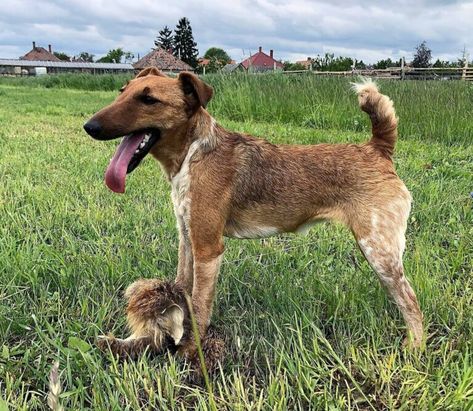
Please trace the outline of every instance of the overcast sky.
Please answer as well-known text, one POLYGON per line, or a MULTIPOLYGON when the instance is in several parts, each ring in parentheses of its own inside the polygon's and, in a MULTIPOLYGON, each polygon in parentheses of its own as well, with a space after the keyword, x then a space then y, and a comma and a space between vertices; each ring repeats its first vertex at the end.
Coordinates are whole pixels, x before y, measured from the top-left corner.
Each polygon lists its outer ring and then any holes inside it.
POLYGON ((398 58, 404 55, 409 61, 417 44, 426 40, 435 58, 455 60, 460 57, 464 46, 473 54, 473 1, 444 1, 386 0, 382 2, 367 0, 360 2, 347 1, 269 0, 234 1, 228 0, 178 1, 137 0, 11 0, 2 2, 0 17, 0 58, 17 58, 29 51, 33 40, 42 47, 52 44, 54 50, 73 55, 85 50, 100 57, 112 48, 121 47, 142 56, 149 51, 158 32, 165 24, 174 29, 179 17, 189 17, 200 54, 212 46, 222 47, 238 62, 262 45, 264 50, 274 49, 276 59, 295 60, 330 52, 373 63, 382 58, 398 58))

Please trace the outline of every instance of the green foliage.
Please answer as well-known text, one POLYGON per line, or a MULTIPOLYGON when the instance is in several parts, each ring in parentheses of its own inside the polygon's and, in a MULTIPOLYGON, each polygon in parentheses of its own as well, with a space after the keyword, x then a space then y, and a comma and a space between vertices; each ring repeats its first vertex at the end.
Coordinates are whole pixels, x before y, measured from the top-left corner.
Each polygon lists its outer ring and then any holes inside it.
POLYGON ((73 74, 62 74, 34 77, 9 78, 5 77, 0 77, 0 84, 29 87, 27 88, 36 87, 68 89, 90 90, 118 91, 126 82, 132 78, 132 74, 109 74, 95 75, 83 73, 75 73, 73 74))
POLYGON ((286 71, 307 70, 306 69, 306 67, 299 63, 293 63, 289 61, 284 61, 283 64, 283 70, 286 71))
POLYGON ((63 52, 53 52, 54 55, 58 58, 63 61, 69 61, 71 60, 70 56, 63 52))
POLYGON ((432 66, 432 67, 437 68, 452 68, 463 67, 464 62, 460 60, 456 62, 445 61, 438 59, 437 59, 432 66))
POLYGON ((167 25, 163 28, 163 29, 159 31, 159 34, 154 43, 156 47, 162 48, 163 49, 167 51, 173 50, 174 36, 173 38, 172 29, 171 31, 167 25))
MULTIPOLYGON (((424 311, 428 338, 426 350, 411 353, 401 346, 405 324, 356 246, 349 231, 337 225, 318 225, 306 236, 285 235, 264 240, 228 240, 218 286, 213 323, 222 330, 227 342, 227 364, 212 381, 217 410, 353 409, 468 410, 473 403, 473 241, 473 212, 470 198, 473 156, 471 111, 473 88, 463 82, 408 82, 380 81, 381 89, 393 98, 400 120, 401 132, 395 155, 396 168, 415 198, 407 235, 405 267, 424 311)), ((178 240, 168 181, 150 156, 128 178, 126 195, 111 194, 103 184, 103 172, 118 142, 100 142, 90 139, 81 128, 85 120, 116 97, 116 92, 40 88, 40 79, 1 79, 0 84, 0 284, 0 409, 23 410, 45 410, 48 378, 52 363, 58 359, 62 393, 59 401, 66 410, 210 409, 207 390, 188 381, 188 367, 171 355, 145 356, 136 361, 117 362, 112 356, 100 353, 95 346, 97 335, 112 332, 117 336, 126 336, 124 289, 138 277, 172 278, 176 272, 178 240)), ((366 142, 370 132, 369 120, 359 110, 347 79, 273 75, 206 76, 217 92, 208 110, 227 128, 268 138, 272 143, 366 142)))
POLYGON ((93 62, 95 56, 92 54, 82 51, 84 52, 79 53, 76 57, 78 59, 80 59, 86 62, 93 62))
POLYGON ((134 57, 133 53, 128 51, 125 51, 121 48, 116 48, 118 49, 113 49, 108 51, 107 55, 97 60, 97 62, 104 63, 114 63, 131 62, 134 57))
POLYGON ((367 67, 367 65, 362 61, 364 60, 359 60, 361 61, 356 61, 355 68, 361 70, 366 69, 367 67))
POLYGON ((348 57, 339 56, 335 57, 334 53, 326 53, 323 57, 319 55, 312 59, 312 66, 314 70, 319 71, 351 71, 354 62, 352 58, 348 57))
POLYGON ((414 55, 414 58, 412 62, 413 67, 420 68, 426 68, 431 66, 430 62, 432 58, 431 54, 431 50, 427 45, 426 41, 423 41, 422 43, 418 45, 415 49, 416 51, 414 55))
POLYGON ((220 62, 224 65, 229 63, 231 60, 230 56, 228 55, 226 51, 220 48, 215 47, 211 47, 205 52, 204 57, 204 58, 209 59, 214 59, 219 62, 220 62))
POLYGON ((191 66, 192 67, 197 67, 197 60, 198 52, 197 45, 194 40, 191 26, 189 21, 186 17, 182 17, 179 21, 174 31, 174 36, 173 45, 174 55, 191 66))
POLYGON ((395 67, 401 67, 401 61, 394 61, 390 59, 392 58, 388 58, 380 60, 376 63, 373 66, 374 69, 385 69, 395 67))

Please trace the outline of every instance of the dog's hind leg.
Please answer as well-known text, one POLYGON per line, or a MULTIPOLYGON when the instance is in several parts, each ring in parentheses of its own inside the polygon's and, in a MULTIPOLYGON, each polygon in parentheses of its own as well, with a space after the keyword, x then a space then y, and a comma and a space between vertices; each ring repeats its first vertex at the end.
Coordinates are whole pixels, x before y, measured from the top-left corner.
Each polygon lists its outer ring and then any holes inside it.
POLYGON ((382 284, 401 312, 406 323, 408 334, 406 342, 413 347, 418 347, 422 344, 423 336, 422 314, 415 294, 404 273, 402 258, 405 246, 405 234, 407 219, 410 208, 410 196, 406 195, 388 202, 383 206, 379 203, 368 212, 365 210, 357 215, 351 225, 359 246, 366 259, 377 274, 382 284))

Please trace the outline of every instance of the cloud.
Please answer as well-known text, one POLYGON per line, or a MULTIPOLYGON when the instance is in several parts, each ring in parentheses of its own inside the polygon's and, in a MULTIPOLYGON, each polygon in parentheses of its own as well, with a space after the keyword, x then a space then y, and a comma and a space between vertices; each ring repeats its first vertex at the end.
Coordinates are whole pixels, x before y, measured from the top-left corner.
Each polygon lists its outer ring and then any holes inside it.
POLYGON ((261 46, 265 49, 274 49, 276 58, 295 59, 331 52, 373 62, 383 58, 411 58, 416 45, 425 40, 432 49, 434 58, 457 60, 464 46, 473 48, 473 32, 469 29, 473 14, 473 2, 461 1, 397 1, 387 0, 382 3, 370 0, 360 3, 344 0, 332 1, 286 0, 245 0, 230 2, 211 0, 200 2, 185 0, 165 4, 151 0, 105 0, 87 3, 79 0, 18 0, 3 4, 0 19, 0 57, 17 58, 31 49, 31 40, 44 47, 51 43, 54 49, 73 55, 85 50, 101 57, 111 48, 120 47, 141 55, 149 51, 159 30, 165 25, 173 28, 181 16, 189 17, 201 55, 208 47, 217 46, 226 49, 234 59, 240 60, 261 46))

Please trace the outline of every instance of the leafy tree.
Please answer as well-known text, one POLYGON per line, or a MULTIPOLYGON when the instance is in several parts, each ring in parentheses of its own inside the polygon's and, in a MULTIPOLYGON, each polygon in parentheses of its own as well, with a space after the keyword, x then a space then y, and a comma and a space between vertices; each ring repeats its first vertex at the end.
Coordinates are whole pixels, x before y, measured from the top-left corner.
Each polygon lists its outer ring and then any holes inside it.
MULTIPOLYGON (((222 48, 212 47, 207 50, 204 55, 203 59, 209 60, 205 67, 205 73, 213 73, 217 72, 223 68, 227 64, 231 62, 231 58, 222 48)), ((203 62, 200 62, 197 68, 199 73, 204 71, 204 66, 203 62)))
POLYGON ((231 60, 230 56, 228 55, 226 51, 220 48, 215 47, 211 47, 205 52, 204 57, 204 58, 212 60, 213 59, 222 63, 223 64, 228 64, 231 60))
POLYGON ((356 62, 355 67, 356 69, 363 70, 367 68, 367 66, 363 61, 363 60, 358 61, 360 62, 356 62))
POLYGON ((459 58, 458 62, 442 61, 444 60, 437 59, 432 66, 432 67, 437 68, 448 68, 463 67, 463 63, 464 64, 459 58))
POLYGON ((159 31, 159 34, 154 43, 157 48, 161 48, 167 51, 172 50, 173 48, 173 39, 172 30, 169 29, 167 25, 163 28, 163 29, 159 31))
POLYGON ((79 53, 76 57, 78 59, 82 60, 86 62, 93 62, 95 56, 92 54, 82 51, 84 52, 79 53))
POLYGON ((283 64, 283 71, 291 71, 302 70, 306 70, 306 67, 303 65, 299 63, 293 63, 289 61, 284 61, 283 64))
POLYGON ((400 67, 401 65, 400 59, 399 61, 392 61, 391 58, 386 58, 388 59, 384 59, 380 60, 376 63, 373 66, 374 69, 386 69, 392 67, 400 67))
POLYGON ((125 51, 121 48, 116 48, 118 49, 113 49, 108 52, 105 56, 97 60, 97 62, 104 63, 121 63, 123 58, 126 61, 130 61, 132 60, 134 56, 131 52, 127 52, 125 51))
POLYGON ((426 41, 424 41, 416 47, 416 52, 412 63, 413 67, 419 68, 423 68, 430 67, 430 62, 432 57, 431 54, 431 50, 427 45, 426 41))
POLYGON ((352 58, 340 56, 336 57, 333 53, 327 53, 322 57, 319 55, 315 58, 312 59, 312 65, 313 69, 320 71, 351 71, 354 62, 352 58))
POLYGON ((123 58, 124 56, 124 60, 126 63, 130 63, 132 62, 134 58, 134 54, 131 52, 127 51, 126 53, 125 51, 123 58))
POLYGON ((174 39, 173 43, 174 55, 193 67, 197 67, 197 56, 198 54, 197 45, 194 40, 191 26, 189 21, 186 17, 182 17, 179 21, 174 31, 175 32, 174 39))
POLYGON ((66 53, 60 52, 54 52, 53 54, 58 58, 63 61, 69 61, 71 60, 70 55, 69 57, 66 53))

